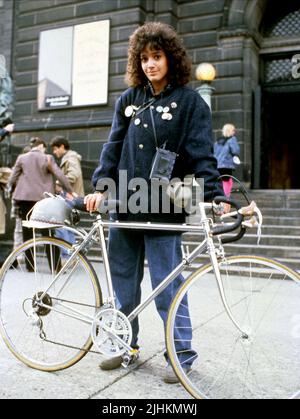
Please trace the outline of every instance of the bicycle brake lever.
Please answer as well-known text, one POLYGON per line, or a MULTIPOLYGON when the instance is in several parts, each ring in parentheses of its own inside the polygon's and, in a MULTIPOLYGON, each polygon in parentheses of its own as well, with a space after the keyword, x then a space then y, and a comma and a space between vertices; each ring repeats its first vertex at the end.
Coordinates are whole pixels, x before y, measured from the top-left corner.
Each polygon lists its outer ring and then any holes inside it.
POLYGON ((251 217, 250 219, 243 221, 242 225, 247 228, 253 228, 257 227, 258 231, 257 230, 258 239, 257 243, 259 246, 261 239, 262 231, 263 217, 261 212, 254 201, 252 201, 250 205, 246 207, 241 208, 240 210, 225 214, 224 214, 220 217, 222 220, 236 216, 238 212, 239 213, 245 217, 251 217))

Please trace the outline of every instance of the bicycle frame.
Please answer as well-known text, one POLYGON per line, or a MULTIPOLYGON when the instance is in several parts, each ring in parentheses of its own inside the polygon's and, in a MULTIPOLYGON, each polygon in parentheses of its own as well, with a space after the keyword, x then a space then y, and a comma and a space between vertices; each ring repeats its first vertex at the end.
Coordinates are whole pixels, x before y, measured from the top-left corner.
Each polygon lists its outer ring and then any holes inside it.
POLYGON ((73 262, 78 254, 94 236, 97 231, 100 239, 100 246, 102 254, 108 293, 108 302, 113 309, 116 309, 115 299, 105 239, 104 231, 108 228, 116 228, 136 230, 159 231, 190 232, 204 232, 205 236, 204 240, 200 243, 192 253, 184 257, 182 261, 152 292, 147 298, 143 301, 129 314, 128 318, 130 322, 134 320, 153 300, 167 288, 169 284, 185 270, 187 266, 191 265, 198 255, 202 254, 206 251, 208 252, 214 271, 222 301, 225 309, 232 322, 246 339, 249 335, 244 331, 236 321, 228 305, 220 272, 217 258, 216 251, 211 232, 212 220, 207 218, 205 209, 211 209, 211 204, 199 203, 201 219, 200 225, 172 224, 131 222, 109 221, 102 220, 102 216, 98 214, 97 219, 92 228, 81 244, 77 246, 75 251, 59 273, 55 277, 49 286, 39 298, 41 306, 57 311, 65 315, 69 315, 85 322, 92 323, 93 319, 88 317, 84 314, 74 308, 62 306, 74 312, 75 315, 68 314, 52 307, 46 305, 42 303, 44 297, 61 275, 73 262), (79 318, 82 313, 82 319, 79 318))

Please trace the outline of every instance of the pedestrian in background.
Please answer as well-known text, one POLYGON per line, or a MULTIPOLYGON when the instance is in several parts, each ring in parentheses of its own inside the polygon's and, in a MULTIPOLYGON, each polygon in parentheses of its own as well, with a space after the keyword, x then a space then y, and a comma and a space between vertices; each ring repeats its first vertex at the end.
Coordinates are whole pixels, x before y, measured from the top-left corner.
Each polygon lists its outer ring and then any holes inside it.
POLYGON ((65 176, 67 177, 72 187, 74 193, 75 193, 79 196, 84 196, 84 186, 82 172, 81 163, 82 157, 77 152, 70 149, 69 141, 62 136, 56 136, 51 141, 51 145, 52 151, 56 158, 60 159, 60 167, 65 176))
POLYGON ((232 190, 233 185, 233 181, 232 176, 236 166, 240 164, 240 160, 239 157, 240 153, 240 149, 236 135, 236 129, 234 125, 230 124, 225 124, 222 130, 222 137, 217 140, 214 147, 214 153, 216 158, 218 162, 218 169, 222 178, 224 192, 227 197, 230 197, 232 190))
MULTIPOLYGON (((11 219, 15 219, 14 238, 14 243, 13 248, 14 250, 18 247, 23 244, 23 237, 22 220, 20 216, 19 206, 18 206, 17 202, 13 199, 12 198, 11 213, 11 219)), ((23 149, 21 154, 25 154, 31 151, 31 146, 27 145, 23 149)), ((8 196, 11 196, 11 192, 8 188, 7 190, 8 196)))
MULTIPOLYGON (((55 194, 54 178, 58 179, 68 193, 73 193, 72 188, 69 182, 55 162, 52 156, 46 154, 47 145, 42 139, 35 137, 29 141, 32 147, 29 152, 18 157, 8 184, 9 188, 14 191, 12 196, 19 208, 19 213, 22 220, 25 220, 28 213, 38 201, 44 198, 44 192, 55 194)), ((33 236, 32 229, 23 227, 23 237, 24 241, 30 240, 33 236)), ((26 266, 28 271, 33 271, 32 254, 27 254, 26 266)), ((42 235, 49 236, 48 230, 41 230, 42 235)))
POLYGON ((7 212, 5 202, 5 189, 6 191, 8 181, 11 174, 11 169, 7 168, 1 168, 0 166, 0 234, 5 234, 6 226, 6 214, 7 212))
MULTIPOLYGON (((77 152, 70 149, 70 145, 67 139, 62 136, 55 136, 51 141, 51 146, 53 154, 55 155, 57 159, 60 159, 60 167, 63 173, 67 178, 72 186, 73 192, 79 196, 84 196, 84 187, 81 164, 82 157, 77 152)), ((55 232, 56 237, 60 238, 71 244, 75 244, 75 236, 73 232, 63 229, 59 229, 55 232)), ((57 194, 62 192, 62 188, 59 182, 57 182, 56 189, 57 194)), ((68 255, 63 252, 61 257, 67 257, 68 255)))
MULTIPOLYGON (((6 189, 8 180, 10 175, 10 169, 8 168, 4 168, 0 167, 0 234, 5 234, 6 226, 6 212, 7 212, 5 203, 4 194, 4 190, 6 189)), ((2 128, 0 128, 0 142, 2 142, 5 138, 5 137, 9 135, 13 132, 14 128, 14 124, 10 123, 6 125, 2 128)))

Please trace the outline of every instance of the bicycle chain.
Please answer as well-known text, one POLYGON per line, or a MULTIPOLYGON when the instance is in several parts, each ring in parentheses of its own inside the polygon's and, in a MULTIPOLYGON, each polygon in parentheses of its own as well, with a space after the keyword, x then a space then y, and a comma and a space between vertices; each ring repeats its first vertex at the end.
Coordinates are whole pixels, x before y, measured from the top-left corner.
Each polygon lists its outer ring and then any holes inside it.
MULTIPOLYGON (((40 339, 47 343, 50 343, 59 346, 77 350, 82 351, 86 353, 91 353, 99 355, 104 355, 101 352, 92 350, 88 350, 78 347, 64 343, 54 341, 47 339, 46 333, 43 329, 43 323, 41 319, 39 326, 40 330, 40 331, 39 335, 40 339)), ((52 300, 58 300, 62 302, 66 302, 69 303, 97 309, 98 307, 92 305, 80 303, 68 300, 55 298, 52 298, 52 300)))
POLYGON ((55 345, 77 350, 82 351, 86 353, 91 353, 95 354, 102 355, 102 353, 98 351, 91 350, 87 350, 82 348, 71 345, 66 344, 59 342, 57 342, 47 339, 46 335, 44 331, 41 331, 40 336, 40 337, 44 342, 53 344, 55 345))
MULTIPOLYGON (((40 332, 39 337, 45 342, 64 347, 81 351, 88 353, 92 353, 100 355, 102 355, 102 353, 98 351, 88 350, 78 347, 59 342, 57 342, 47 339, 45 331, 43 329, 43 322, 41 321, 39 326, 40 328, 40 332)), ((55 298, 52 298, 52 300, 56 300, 73 304, 97 309, 98 307, 92 305, 80 303, 68 300, 55 298)))
POLYGON ((76 302, 69 300, 67 300, 59 298, 51 297, 52 301, 53 300, 64 302, 70 303, 76 305, 80 305, 86 307, 94 308, 95 309, 99 309, 100 307, 95 306, 87 304, 76 302))

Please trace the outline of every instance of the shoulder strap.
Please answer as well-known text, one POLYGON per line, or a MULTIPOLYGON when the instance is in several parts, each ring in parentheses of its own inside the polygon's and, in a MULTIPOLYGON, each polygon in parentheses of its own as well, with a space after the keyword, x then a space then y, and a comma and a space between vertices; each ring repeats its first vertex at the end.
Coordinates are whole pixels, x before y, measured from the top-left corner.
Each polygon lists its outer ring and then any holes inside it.
POLYGON ((156 130, 153 114, 152 106, 150 106, 150 112, 151 120, 153 131, 155 142, 156 148, 159 148, 159 144, 158 143, 156 130))

